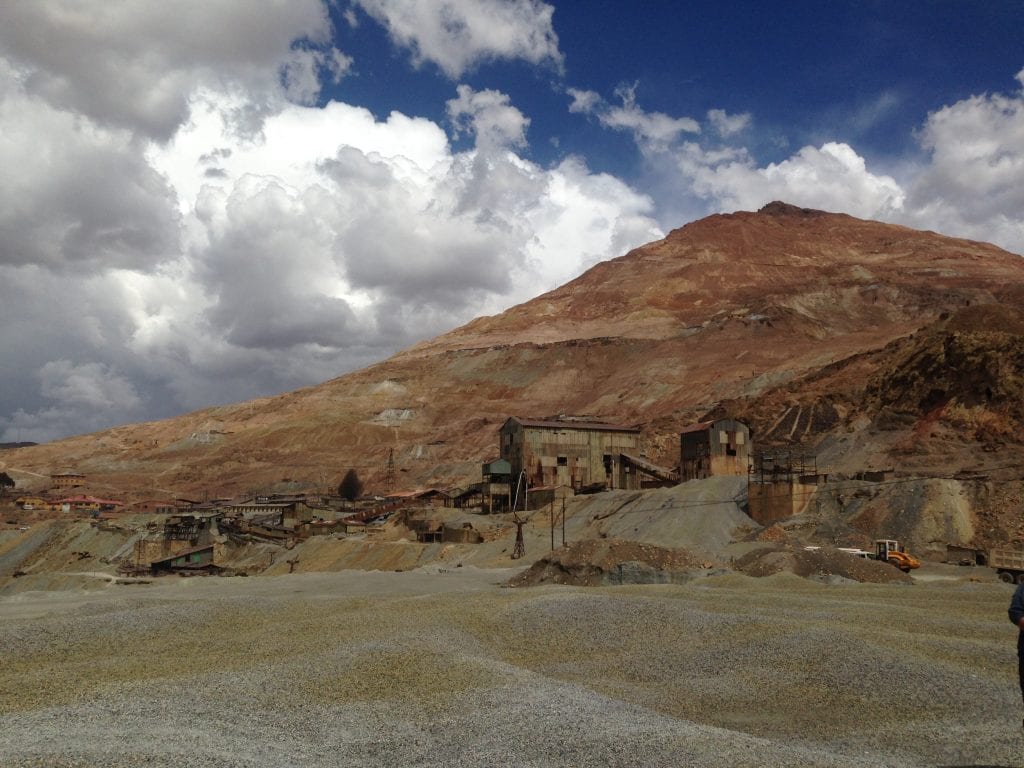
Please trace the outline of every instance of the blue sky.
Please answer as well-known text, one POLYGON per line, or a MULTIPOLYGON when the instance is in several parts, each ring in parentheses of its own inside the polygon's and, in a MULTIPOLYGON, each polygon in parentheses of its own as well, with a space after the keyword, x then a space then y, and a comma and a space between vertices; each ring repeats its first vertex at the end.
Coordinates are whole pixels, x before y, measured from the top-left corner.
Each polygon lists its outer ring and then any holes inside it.
POLYGON ((483 314, 493 314, 564 282, 592 266, 708 213, 757 208, 773 198, 992 242, 1024 253, 1024 10, 1019 2, 554 2, 535 0, 264 0, 255 14, 251 0, 40 0, 0 5, 0 274, 0 440, 43 440, 298 388, 353 370, 483 314))
MULTIPOLYGON (((638 180, 642 169, 628 137, 611 134, 592 121, 571 119, 564 94, 566 87, 590 89, 611 97, 617 87, 633 84, 642 107, 675 116, 704 114, 711 109, 753 114, 757 129, 750 134, 763 162, 779 161, 804 144, 838 140, 857 144, 861 154, 879 161, 897 160, 919 149, 913 135, 929 112, 976 94, 1012 90, 1024 53, 1020 31, 1024 9, 1016 2, 841 3, 795 2, 771 5, 755 2, 685 3, 655 0, 634 5, 608 0, 556 4, 552 22, 564 60, 564 73, 518 60, 485 61, 458 79, 477 89, 499 87, 531 119, 529 155, 546 164, 569 151, 585 155, 592 168, 638 180)), ((403 110, 442 122, 452 83, 429 64, 410 72, 408 51, 393 44, 382 26, 371 23, 350 29, 339 6, 333 10, 340 41, 364 66, 334 87, 325 88, 321 98, 353 101, 383 117, 400 103, 403 110)))

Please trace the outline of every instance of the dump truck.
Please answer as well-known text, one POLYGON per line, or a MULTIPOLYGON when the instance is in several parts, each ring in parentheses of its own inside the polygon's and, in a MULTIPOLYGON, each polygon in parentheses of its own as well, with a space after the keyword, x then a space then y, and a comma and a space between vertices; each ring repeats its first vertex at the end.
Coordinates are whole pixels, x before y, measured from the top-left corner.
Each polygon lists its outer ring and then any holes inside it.
POLYGON ((1007 583, 1024 583, 1024 548, 1016 547, 1002 547, 989 550, 988 555, 988 565, 997 571, 999 579, 1007 583))
POLYGON ((890 540, 880 539, 875 541, 876 547, 875 559, 892 564, 904 572, 908 572, 921 566, 921 561, 908 553, 905 548, 900 546, 898 541, 894 540, 890 540))

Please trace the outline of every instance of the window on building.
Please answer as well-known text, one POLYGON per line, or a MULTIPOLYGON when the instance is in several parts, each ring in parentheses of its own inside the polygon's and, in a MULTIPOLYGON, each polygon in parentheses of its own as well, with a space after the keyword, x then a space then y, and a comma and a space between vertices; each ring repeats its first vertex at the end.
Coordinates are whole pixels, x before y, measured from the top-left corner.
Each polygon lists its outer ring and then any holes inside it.
POLYGON ((568 466, 567 456, 557 456, 557 466, 568 466))

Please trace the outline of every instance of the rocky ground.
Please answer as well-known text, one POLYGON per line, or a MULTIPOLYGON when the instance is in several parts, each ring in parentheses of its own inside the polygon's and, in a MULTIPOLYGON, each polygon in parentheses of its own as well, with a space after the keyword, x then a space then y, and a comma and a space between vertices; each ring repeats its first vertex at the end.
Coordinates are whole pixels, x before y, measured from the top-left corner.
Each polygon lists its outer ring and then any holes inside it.
POLYGON ((703 576, 684 584, 584 588, 568 586, 503 587, 515 571, 468 567, 395 573, 351 572, 240 578, 177 579, 84 592, 27 592, 0 599, 0 643, 6 652, 0 674, 0 764, 7 766, 495 766, 885 766, 1019 764, 1024 748, 1012 628, 1004 616, 1011 589, 981 570, 927 565, 911 584, 821 584, 787 574, 758 579, 736 574, 703 576))
POLYGON ((401 538, 400 526, 368 537, 316 537, 289 550, 250 544, 233 553, 232 570, 249 570, 248 578, 168 577, 133 582, 114 578, 118 554, 130 550, 132 519, 99 525, 74 520, 16 521, 0 538, 0 766, 98 766, 702 766, 1011 765, 1024 753, 1013 629, 1004 616, 1011 591, 990 569, 928 564, 908 577, 890 566, 853 557, 823 542, 809 552, 799 537, 821 527, 816 516, 762 529, 742 513, 743 478, 720 478, 657 491, 602 493, 568 504, 564 529, 569 546, 551 550, 552 536, 561 545, 560 507, 532 512, 523 533, 527 557, 511 560, 515 526, 500 516, 467 516, 484 540, 479 544, 421 544, 401 538))

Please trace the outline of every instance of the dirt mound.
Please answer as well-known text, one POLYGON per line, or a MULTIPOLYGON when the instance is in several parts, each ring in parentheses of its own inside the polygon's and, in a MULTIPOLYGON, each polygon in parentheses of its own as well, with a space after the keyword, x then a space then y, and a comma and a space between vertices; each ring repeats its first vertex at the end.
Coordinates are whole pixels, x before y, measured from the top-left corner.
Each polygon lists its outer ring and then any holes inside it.
POLYGON ((591 539, 567 545, 540 559, 524 572, 509 580, 508 585, 513 587, 532 586, 549 583, 589 586, 609 584, 668 583, 688 580, 690 572, 714 567, 714 563, 683 549, 673 549, 633 541, 613 539, 591 539))
POLYGON ((789 541, 789 537, 781 526, 777 524, 774 524, 758 532, 753 533, 748 539, 754 541, 784 543, 789 541))
POLYGON ((944 326, 949 332, 969 332, 973 333, 988 332, 1017 335, 1024 335, 1024 314, 1019 308, 1002 304, 980 304, 968 307, 958 311, 945 321, 944 326))
POLYGON ((879 583, 913 583, 913 578, 889 564, 855 556, 833 548, 824 547, 813 550, 800 549, 789 547, 770 547, 753 551, 738 559, 734 565, 737 570, 749 576, 763 577, 782 572, 788 572, 802 577, 823 579, 838 577, 860 582, 879 583))

